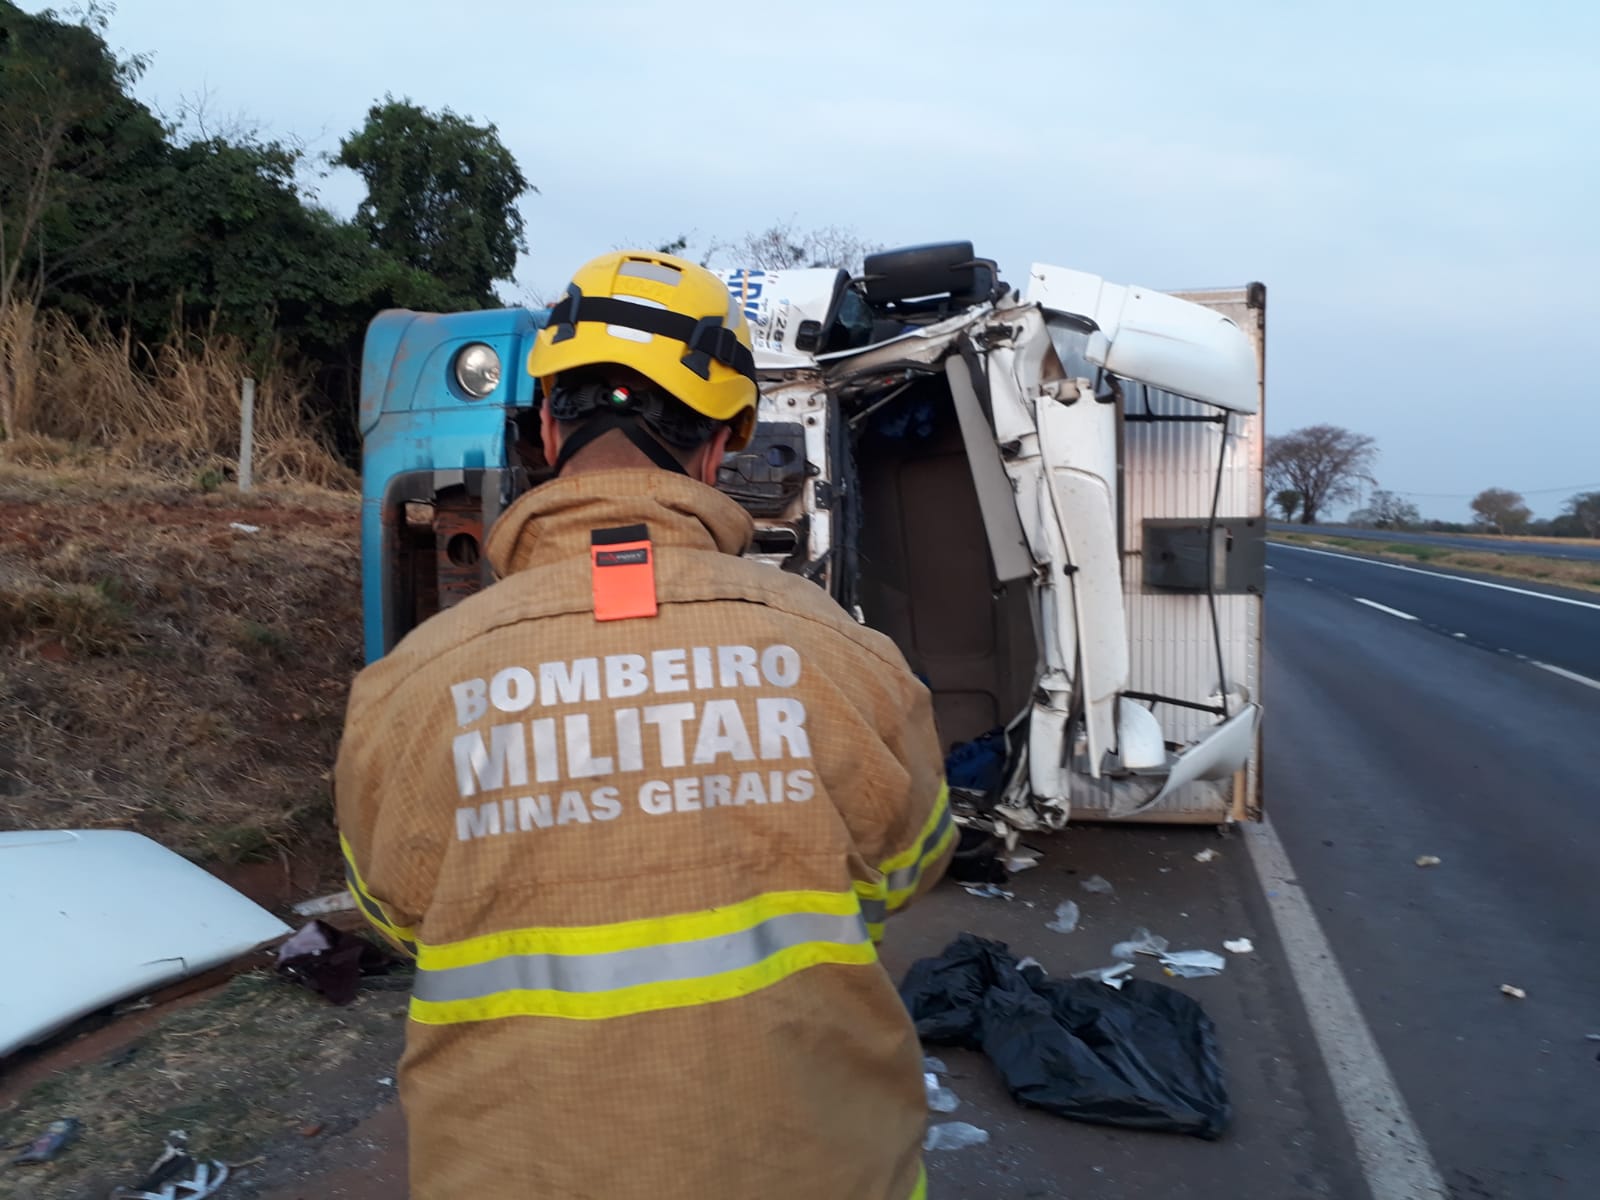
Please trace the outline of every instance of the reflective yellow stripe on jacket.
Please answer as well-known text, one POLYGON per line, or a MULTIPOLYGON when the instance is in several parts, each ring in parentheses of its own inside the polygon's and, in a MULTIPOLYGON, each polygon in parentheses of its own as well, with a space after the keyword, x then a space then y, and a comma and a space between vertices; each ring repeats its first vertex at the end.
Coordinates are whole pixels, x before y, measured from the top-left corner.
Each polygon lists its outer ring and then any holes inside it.
POLYGON ((595 926, 530 928, 436 945, 420 944, 410 1016, 423 1024, 449 1024, 517 1016, 538 1016, 591 1020, 716 1002, 753 993, 817 964, 871 964, 877 958, 854 892, 793 891, 764 894, 735 905, 703 912, 595 926))
POLYGON ((924 871, 939 860, 958 835, 949 805, 947 783, 941 782, 939 794, 927 821, 917 837, 909 847, 879 865, 880 880, 872 883, 858 881, 855 886, 872 940, 881 941, 887 916, 902 907, 918 888, 924 871))
POLYGON ((414 930, 394 922, 383 905, 370 894, 362 878, 349 843, 341 833, 340 842, 345 864, 345 871, 348 890, 369 922, 388 940, 410 957, 417 953, 414 930))

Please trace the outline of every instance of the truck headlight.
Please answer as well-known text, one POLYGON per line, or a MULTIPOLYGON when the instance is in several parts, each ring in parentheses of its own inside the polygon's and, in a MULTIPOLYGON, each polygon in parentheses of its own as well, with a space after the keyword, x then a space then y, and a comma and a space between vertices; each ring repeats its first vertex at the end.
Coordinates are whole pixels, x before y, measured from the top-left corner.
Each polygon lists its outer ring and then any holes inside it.
POLYGON ((494 349, 483 343, 472 343, 461 349, 454 359, 454 374, 457 384, 470 398, 479 399, 490 395, 499 385, 501 374, 500 358, 494 349))

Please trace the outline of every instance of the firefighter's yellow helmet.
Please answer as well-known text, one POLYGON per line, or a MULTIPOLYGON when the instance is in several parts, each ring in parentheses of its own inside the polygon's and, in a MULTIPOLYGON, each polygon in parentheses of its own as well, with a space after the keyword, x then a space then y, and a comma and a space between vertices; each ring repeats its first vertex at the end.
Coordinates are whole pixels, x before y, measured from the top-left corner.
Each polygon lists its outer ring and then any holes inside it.
POLYGON ((749 327, 739 302, 712 272, 685 259, 654 251, 621 251, 599 256, 579 268, 528 355, 527 369, 550 395, 555 376, 583 367, 613 363, 634 369, 697 413, 731 426, 730 450, 746 447, 756 424, 757 391, 749 327))

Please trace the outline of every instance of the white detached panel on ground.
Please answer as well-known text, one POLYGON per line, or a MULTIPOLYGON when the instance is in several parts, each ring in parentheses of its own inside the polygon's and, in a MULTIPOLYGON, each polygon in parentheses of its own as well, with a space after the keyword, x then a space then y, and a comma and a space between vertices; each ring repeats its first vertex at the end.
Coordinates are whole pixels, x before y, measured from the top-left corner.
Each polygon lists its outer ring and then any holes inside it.
POLYGON ((140 834, 108 831, 28 831, 0 833, 0 909, 7 917, 9 958, 14 968, 0 994, 0 1056, 11 1053, 108 1004, 215 967, 291 932, 283 922, 216 878, 140 834))

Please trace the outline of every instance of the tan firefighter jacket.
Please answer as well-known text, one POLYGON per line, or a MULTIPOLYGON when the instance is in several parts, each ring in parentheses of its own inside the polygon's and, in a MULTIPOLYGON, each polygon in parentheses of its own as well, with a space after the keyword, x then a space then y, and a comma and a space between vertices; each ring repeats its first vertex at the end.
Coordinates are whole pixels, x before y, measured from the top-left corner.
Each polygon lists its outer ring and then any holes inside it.
POLYGON ((657 470, 612 470, 559 479, 520 498, 495 525, 486 548, 502 581, 423 624, 355 680, 336 775, 337 807, 353 893, 375 926, 417 957, 400 1090, 409 1128, 413 1195, 420 1200, 903 1200, 924 1194, 919 1148, 925 1112, 916 1033, 875 950, 886 917, 936 880, 955 841, 928 694, 888 638, 855 624, 817 585, 739 556, 752 536, 750 517, 715 489, 657 470), (657 615, 627 617, 648 591, 657 615))

